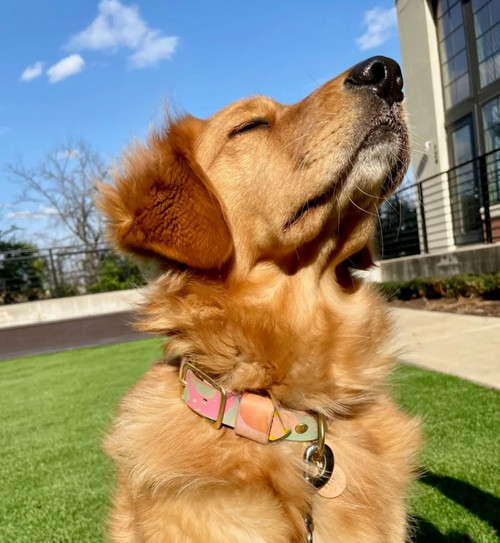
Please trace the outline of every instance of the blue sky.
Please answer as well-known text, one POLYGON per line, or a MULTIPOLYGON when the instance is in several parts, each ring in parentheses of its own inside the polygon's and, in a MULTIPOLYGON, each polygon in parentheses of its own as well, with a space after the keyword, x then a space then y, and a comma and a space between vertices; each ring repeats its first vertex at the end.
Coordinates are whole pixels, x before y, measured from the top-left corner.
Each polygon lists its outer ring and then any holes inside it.
POLYGON ((393 0, 305 1, 220 1, 86 0, 3 0, 0 4, 0 229, 12 223, 24 229, 26 237, 34 237, 47 226, 44 215, 50 215, 50 210, 18 201, 21 188, 7 179, 4 166, 21 158, 28 165, 34 165, 55 146, 71 139, 84 138, 109 161, 118 155, 133 136, 144 138, 151 123, 160 119, 165 102, 199 117, 207 117, 231 101, 253 94, 266 94, 284 103, 298 102, 320 84, 363 59, 379 53, 401 61, 393 0))

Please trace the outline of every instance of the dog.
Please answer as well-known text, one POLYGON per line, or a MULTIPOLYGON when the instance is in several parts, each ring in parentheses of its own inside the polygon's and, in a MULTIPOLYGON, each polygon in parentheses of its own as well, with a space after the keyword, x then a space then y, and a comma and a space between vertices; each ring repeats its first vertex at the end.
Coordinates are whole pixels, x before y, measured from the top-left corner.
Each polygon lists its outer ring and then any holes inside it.
POLYGON ((139 328, 165 337, 164 355, 124 397, 104 447, 116 464, 117 480, 110 521, 111 539, 116 542, 249 543, 404 542, 409 534, 405 498, 416 471, 416 455, 420 446, 419 422, 402 412, 392 400, 388 377, 394 362, 387 341, 390 326, 381 297, 354 271, 372 266, 371 244, 378 207, 401 181, 409 163, 409 142, 403 102, 403 80, 398 63, 385 57, 373 57, 334 78, 294 105, 283 105, 260 95, 231 104, 205 121, 187 115, 167 122, 165 128, 153 132, 145 145, 134 143, 114 170, 114 183, 101 186, 98 204, 107 219, 108 236, 118 249, 135 257, 150 280, 139 314, 139 328))

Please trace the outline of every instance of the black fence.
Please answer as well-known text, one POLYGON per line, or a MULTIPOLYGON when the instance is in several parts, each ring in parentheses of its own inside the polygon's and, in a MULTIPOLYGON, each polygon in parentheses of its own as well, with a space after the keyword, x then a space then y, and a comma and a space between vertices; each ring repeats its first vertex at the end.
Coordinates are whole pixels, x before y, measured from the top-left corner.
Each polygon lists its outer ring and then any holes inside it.
POLYGON ((128 259, 118 256, 109 247, 100 247, 93 249, 77 246, 44 249, 18 248, 0 252, 0 305, 41 299, 75 295, 129 288, 143 283, 139 271, 128 259))
POLYGON ((446 171, 413 184, 400 187, 380 208, 380 218, 377 239, 379 258, 386 259, 447 250, 449 247, 500 241, 500 150, 495 150, 446 171), (495 213, 491 214, 498 209, 498 219, 495 213))
MULTIPOLYGON (((451 246, 500 242, 500 150, 495 150, 444 172, 410 185, 403 185, 381 205, 377 241, 379 257, 386 259, 446 250, 451 246)), ((129 288, 142 284, 141 275, 128 259, 118 256, 108 247, 89 248, 73 246, 44 249, 35 249, 28 247, 0 251, 0 305, 33 300, 129 288)))

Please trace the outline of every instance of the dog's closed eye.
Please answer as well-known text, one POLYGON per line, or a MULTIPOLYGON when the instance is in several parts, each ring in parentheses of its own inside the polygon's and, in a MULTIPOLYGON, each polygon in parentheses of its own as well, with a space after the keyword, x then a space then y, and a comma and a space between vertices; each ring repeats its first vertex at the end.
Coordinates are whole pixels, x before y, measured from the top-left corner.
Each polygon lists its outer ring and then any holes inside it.
POLYGON ((228 137, 231 138, 235 136, 252 130, 258 128, 269 128, 270 124, 269 120, 265 118, 257 118, 249 121, 244 122, 235 127, 229 132, 228 137))

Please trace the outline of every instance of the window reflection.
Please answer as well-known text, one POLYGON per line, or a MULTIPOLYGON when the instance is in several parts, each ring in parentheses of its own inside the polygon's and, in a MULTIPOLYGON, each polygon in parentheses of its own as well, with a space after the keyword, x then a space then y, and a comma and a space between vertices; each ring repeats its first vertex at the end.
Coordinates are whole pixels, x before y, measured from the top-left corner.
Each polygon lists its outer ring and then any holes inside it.
MULTIPOLYGON (((496 149, 500 149, 500 96, 485 104, 483 108, 483 119, 485 139, 485 149, 487 153, 496 149)), ((487 158, 487 170, 489 189, 490 203, 496 203, 500 202, 500 151, 491 154, 487 158)))
POLYGON ((440 46, 441 64, 443 83, 443 89, 446 108, 449 108, 470 96, 470 87, 468 69, 468 63, 466 51, 462 4, 461 0, 442 0, 438 5, 438 31, 440 46))
POLYGON ((500 0, 472 0, 472 7, 474 15, 474 28, 476 40, 476 44, 479 66, 479 77, 481 89, 482 88, 500 78, 500 0))
POLYGON ((452 209, 452 216, 454 225, 455 241, 457 245, 479 242, 482 238, 482 225, 479 210, 479 189, 477 173, 474 162, 470 162, 474 156, 474 149, 472 121, 470 117, 463 120, 463 125, 451 132, 454 156, 454 163, 461 165, 451 170, 449 175, 450 187, 450 194, 452 209))

